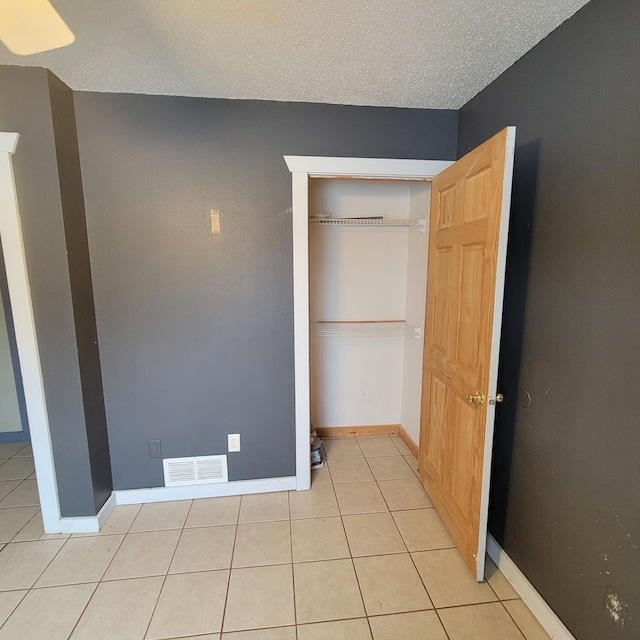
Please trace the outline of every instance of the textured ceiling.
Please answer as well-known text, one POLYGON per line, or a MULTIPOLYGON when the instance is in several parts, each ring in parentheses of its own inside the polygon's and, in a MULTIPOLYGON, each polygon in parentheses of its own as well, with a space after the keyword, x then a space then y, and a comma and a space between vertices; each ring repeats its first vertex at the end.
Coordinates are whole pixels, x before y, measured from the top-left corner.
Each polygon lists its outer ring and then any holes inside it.
POLYGON ((409 107, 458 109, 579 8, 587 0, 106 0, 101 2, 82 0, 52 0, 77 37, 69 47, 25 57, 13 55, 0 43, 0 63, 48 67, 72 88, 78 90, 409 107))

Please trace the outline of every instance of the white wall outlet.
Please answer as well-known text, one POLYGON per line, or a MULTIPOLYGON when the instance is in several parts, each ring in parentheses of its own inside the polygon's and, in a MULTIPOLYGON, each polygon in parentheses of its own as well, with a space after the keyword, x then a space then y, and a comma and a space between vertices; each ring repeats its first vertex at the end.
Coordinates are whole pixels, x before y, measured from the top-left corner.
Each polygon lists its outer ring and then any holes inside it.
POLYGON ((228 452, 240 452, 240 434, 228 434, 228 452))

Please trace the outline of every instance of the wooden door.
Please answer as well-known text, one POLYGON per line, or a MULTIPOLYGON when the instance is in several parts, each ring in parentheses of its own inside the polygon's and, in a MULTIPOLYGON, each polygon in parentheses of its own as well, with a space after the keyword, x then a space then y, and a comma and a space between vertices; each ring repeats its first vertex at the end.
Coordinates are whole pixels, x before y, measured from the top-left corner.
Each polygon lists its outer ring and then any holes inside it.
POLYGON ((419 465, 421 480, 476 579, 483 580, 487 521, 489 478, 492 445, 508 219, 516 128, 508 127, 434 178, 432 186, 422 391, 419 465))

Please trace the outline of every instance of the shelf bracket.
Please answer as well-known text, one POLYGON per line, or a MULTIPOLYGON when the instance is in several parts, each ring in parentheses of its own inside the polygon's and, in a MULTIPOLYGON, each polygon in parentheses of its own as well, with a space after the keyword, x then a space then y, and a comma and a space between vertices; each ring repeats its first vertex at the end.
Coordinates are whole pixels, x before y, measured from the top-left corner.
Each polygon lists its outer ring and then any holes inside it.
POLYGON ((422 233, 424 233, 426 229, 426 219, 424 218, 422 218, 418 220, 419 227, 419 231, 422 233))

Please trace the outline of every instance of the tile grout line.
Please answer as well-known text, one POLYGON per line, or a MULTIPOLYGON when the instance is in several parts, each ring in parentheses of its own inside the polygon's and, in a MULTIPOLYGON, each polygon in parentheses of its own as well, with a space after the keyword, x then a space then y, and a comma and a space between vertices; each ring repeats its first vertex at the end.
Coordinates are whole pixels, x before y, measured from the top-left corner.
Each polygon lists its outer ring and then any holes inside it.
MULTIPOLYGON (((150 627, 157 609, 160 599, 168 577, 171 565, 174 559, 184 531, 184 526, 186 523, 189 514, 193 506, 193 498, 190 502, 178 539, 172 553, 165 573, 163 577, 162 584, 160 588, 150 617, 145 630, 143 638, 146 638, 149 632, 150 627)), ((131 524, 131 527, 142 511, 142 506, 138 513, 131 524)), ((138 532, 142 534, 146 532, 138 532)))
POLYGON ((296 585, 293 552, 293 540, 292 525, 293 523, 291 515, 291 490, 287 494, 287 502, 289 518, 289 530, 291 566, 292 588, 294 623, 294 629, 296 640, 298 637, 298 618, 296 602, 296 585))
POLYGON ((238 529, 240 525, 240 515, 242 507, 243 496, 240 496, 236 518, 234 536, 229 563, 229 572, 222 611, 222 615, 220 623, 220 637, 222 638, 227 611, 227 607, 229 599, 229 592, 232 572, 233 570, 233 561, 238 533, 238 529))

